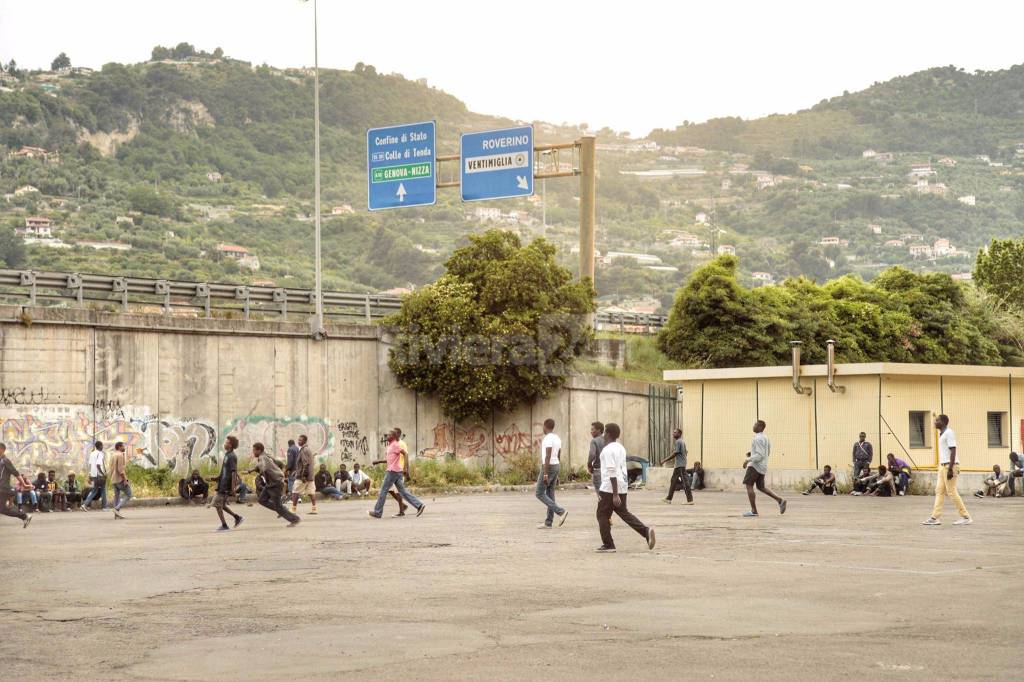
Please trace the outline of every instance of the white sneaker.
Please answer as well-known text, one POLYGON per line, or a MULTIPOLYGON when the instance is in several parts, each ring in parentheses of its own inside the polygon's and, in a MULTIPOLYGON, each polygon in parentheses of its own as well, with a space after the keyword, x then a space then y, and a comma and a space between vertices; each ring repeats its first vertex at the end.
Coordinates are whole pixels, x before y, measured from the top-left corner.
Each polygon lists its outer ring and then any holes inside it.
POLYGON ((941 521, 933 517, 929 517, 928 519, 923 522, 922 521, 922 525, 932 526, 936 526, 941 525, 941 521))
POLYGON ((971 517, 962 517, 953 522, 953 525, 968 525, 974 522, 971 517))

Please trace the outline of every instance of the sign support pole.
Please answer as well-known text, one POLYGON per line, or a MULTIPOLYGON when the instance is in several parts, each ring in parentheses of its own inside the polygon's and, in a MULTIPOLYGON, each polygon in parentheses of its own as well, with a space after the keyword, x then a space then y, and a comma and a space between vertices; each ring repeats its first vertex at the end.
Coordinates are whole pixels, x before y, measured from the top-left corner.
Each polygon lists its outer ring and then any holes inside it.
POLYGON ((587 276, 593 284, 595 273, 595 262, 594 258, 595 240, 596 206, 596 137, 592 135, 585 135, 579 140, 580 156, 580 259, 579 275, 581 280, 587 276))

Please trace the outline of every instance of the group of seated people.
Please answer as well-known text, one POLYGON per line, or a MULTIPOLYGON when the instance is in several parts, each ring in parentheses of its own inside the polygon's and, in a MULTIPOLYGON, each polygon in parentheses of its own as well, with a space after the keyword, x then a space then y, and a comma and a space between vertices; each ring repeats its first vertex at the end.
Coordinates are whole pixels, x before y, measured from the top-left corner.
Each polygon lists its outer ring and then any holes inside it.
POLYGON ((1016 479, 1021 478, 1021 494, 1024 494, 1024 457, 1014 452, 1010 452, 1010 471, 1003 471, 998 464, 994 465, 992 472, 983 482, 983 489, 975 491, 974 495, 979 498, 989 496, 997 498, 1016 495, 1016 479))
POLYGON ((47 472, 39 472, 36 477, 28 486, 17 480, 15 488, 15 502, 19 511, 23 511, 27 513, 38 512, 44 513, 59 510, 66 512, 80 505, 88 492, 89 488, 83 490, 74 472, 69 473, 63 483, 57 479, 55 470, 51 470, 47 472))
MULTIPOLYGON (((325 497, 342 499, 352 495, 359 496, 367 494, 372 489, 372 478, 361 470, 359 463, 354 463, 352 471, 348 470, 346 464, 342 463, 339 470, 332 475, 328 470, 326 464, 321 464, 314 478, 315 490, 325 497)), ((210 482, 216 482, 216 477, 204 479, 198 469, 193 469, 189 477, 179 480, 178 487, 179 496, 187 500, 207 501, 210 493, 210 482)), ((246 495, 254 492, 240 477, 236 482, 234 493, 240 503, 244 503, 246 495)), ((261 475, 257 475, 254 485, 256 494, 260 493, 266 482, 261 475)), ((289 478, 286 494, 290 494, 293 479, 289 478)), ((280 468, 284 469, 284 463, 279 463, 280 468)))
MULTIPOLYGON (((877 468, 865 467, 853 481, 852 495, 857 496, 865 495, 876 496, 905 496, 912 476, 912 468, 904 461, 890 452, 887 456, 887 464, 879 464, 877 468)), ((837 478, 830 465, 826 465, 821 475, 815 478, 809 488, 801 494, 808 495, 819 489, 824 495, 838 495, 837 478)))

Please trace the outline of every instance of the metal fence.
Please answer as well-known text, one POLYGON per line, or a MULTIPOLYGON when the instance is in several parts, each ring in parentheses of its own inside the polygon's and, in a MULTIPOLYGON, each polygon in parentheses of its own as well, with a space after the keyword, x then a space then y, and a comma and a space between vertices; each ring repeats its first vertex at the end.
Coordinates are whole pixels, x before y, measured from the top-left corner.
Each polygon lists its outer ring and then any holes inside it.
MULTIPOLYGON (((0 269, 0 302, 20 304, 120 310, 126 312, 131 310, 169 314, 200 315, 207 317, 240 315, 247 319, 286 319, 290 316, 306 318, 315 311, 315 290, 225 283, 194 282, 82 273, 0 269)), ((324 316, 338 321, 371 323, 398 310, 402 303, 398 296, 324 291, 324 316)), ((644 334, 657 333, 667 322, 666 316, 626 313, 597 312, 596 320, 597 330, 644 334)))

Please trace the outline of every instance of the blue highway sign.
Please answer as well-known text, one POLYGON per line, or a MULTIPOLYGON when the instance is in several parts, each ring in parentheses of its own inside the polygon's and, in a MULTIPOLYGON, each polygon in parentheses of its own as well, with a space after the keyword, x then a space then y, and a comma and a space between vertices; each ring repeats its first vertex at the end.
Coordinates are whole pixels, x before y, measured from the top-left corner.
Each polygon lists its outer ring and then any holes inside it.
POLYGON ((500 130, 462 134, 460 147, 461 165, 460 181, 462 201, 470 201, 528 196, 534 193, 533 164, 534 137, 532 125, 500 130))
POLYGON ((378 210, 413 206, 432 205, 436 203, 436 164, 435 121, 425 122, 371 129, 367 130, 367 170, 368 206, 370 210, 378 210))

